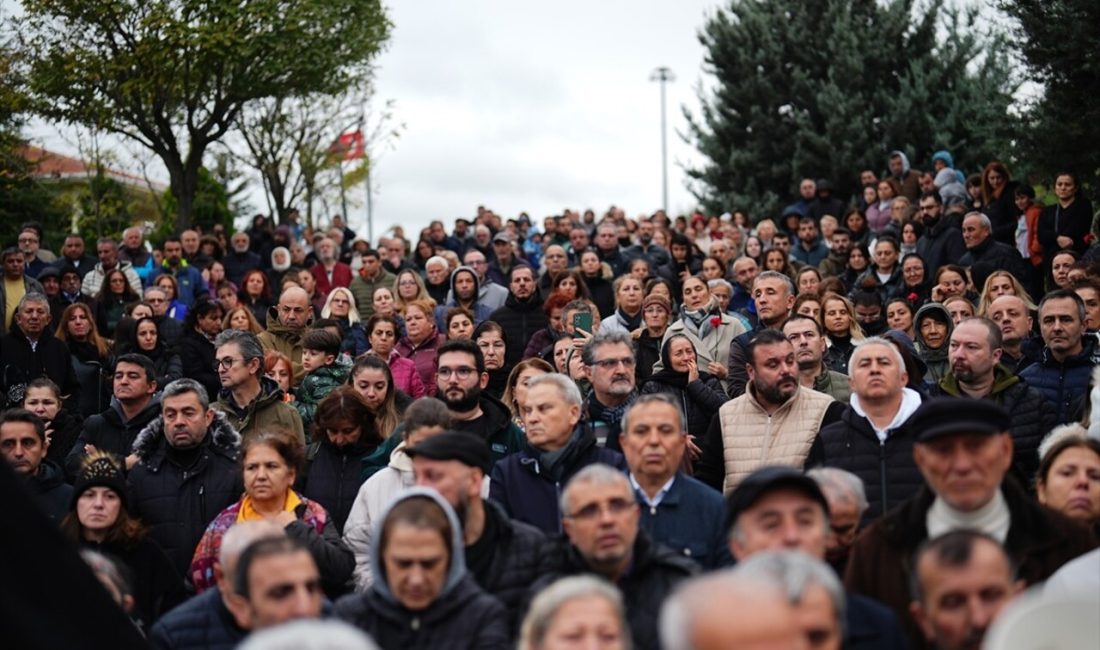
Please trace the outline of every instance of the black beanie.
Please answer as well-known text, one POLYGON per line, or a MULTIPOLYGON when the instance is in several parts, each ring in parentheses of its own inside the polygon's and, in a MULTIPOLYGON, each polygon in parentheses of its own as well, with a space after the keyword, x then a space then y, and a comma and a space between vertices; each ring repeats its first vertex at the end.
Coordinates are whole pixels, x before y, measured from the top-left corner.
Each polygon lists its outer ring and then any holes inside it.
POLYGON ((125 487, 125 480, 120 465, 112 454, 97 450, 86 457, 81 464, 81 468, 76 478, 70 505, 70 510, 75 510, 76 504, 82 493, 93 487, 107 487, 119 495, 123 508, 127 508, 127 495, 125 487))

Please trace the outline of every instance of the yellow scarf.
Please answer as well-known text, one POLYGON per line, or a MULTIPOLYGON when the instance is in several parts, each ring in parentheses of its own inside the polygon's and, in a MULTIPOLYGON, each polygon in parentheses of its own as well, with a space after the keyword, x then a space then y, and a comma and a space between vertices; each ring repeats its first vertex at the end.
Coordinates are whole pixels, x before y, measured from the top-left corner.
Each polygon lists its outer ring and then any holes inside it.
MULTIPOLYGON (((241 504, 236 521, 236 523, 247 521, 257 521, 265 518, 257 511, 256 512, 251 495, 245 495, 242 499, 241 504)), ((301 504, 301 500, 294 490, 288 490, 284 507, 284 511, 293 513, 297 507, 301 504)))

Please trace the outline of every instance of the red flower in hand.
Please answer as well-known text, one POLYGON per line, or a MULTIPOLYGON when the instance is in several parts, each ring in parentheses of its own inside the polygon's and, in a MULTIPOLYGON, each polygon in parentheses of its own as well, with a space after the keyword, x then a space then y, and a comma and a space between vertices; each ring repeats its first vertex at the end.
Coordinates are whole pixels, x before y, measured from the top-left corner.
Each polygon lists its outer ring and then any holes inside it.
POLYGON ((712 316, 710 319, 711 326, 716 328, 720 325, 722 321, 721 316, 712 316))
POLYGON ((910 302, 916 302, 919 298, 918 294, 914 292, 910 292, 907 296, 907 300, 910 302))

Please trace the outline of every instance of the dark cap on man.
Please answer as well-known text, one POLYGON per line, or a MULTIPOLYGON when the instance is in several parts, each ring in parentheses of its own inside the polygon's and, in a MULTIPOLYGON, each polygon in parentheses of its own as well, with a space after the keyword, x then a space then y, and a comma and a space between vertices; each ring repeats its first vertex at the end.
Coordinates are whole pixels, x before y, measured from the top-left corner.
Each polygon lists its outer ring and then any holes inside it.
POLYGON ((766 466, 755 471, 743 480, 728 496, 726 502, 726 526, 732 526, 741 514, 750 508, 763 497, 770 492, 781 489, 791 489, 802 492, 812 500, 820 504, 824 510, 828 513, 828 503, 817 482, 800 471, 788 466, 766 466))
POLYGON ((501 231, 496 234, 492 239, 492 243, 501 242, 508 243, 512 243, 512 238, 506 231, 501 231))
POLYGON ((1007 432, 1010 428, 1010 416, 1002 407, 991 401, 979 399, 969 399, 950 397, 940 397, 926 400, 909 419, 909 427, 917 433, 916 441, 922 443, 949 436, 967 434, 995 434, 1007 432))
POLYGON ((481 469, 484 473, 488 474, 492 467, 492 457, 487 443, 482 439, 471 433, 453 431, 447 431, 431 437, 404 451, 411 458, 421 457, 441 461, 457 461, 467 466, 481 469))

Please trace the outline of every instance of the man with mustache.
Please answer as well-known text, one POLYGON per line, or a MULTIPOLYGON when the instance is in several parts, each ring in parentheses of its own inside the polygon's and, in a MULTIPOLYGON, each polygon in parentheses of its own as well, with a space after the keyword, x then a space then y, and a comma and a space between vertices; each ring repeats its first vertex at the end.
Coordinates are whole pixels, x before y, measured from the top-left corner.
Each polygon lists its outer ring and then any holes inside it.
POLYGON ((593 387, 585 402, 587 415, 598 440, 609 449, 621 451, 619 436, 622 430, 622 422, 625 411, 637 397, 635 373, 636 361, 631 336, 625 332, 605 331, 597 333, 585 346, 581 355, 593 387))
POLYGON ((845 406, 830 396, 801 386, 794 347, 780 330, 766 329, 756 334, 749 342, 746 349, 748 383, 744 394, 723 405, 713 420, 702 445, 702 454, 695 466, 695 478, 727 494, 753 471, 765 465, 784 465, 803 468, 815 439, 822 428, 840 418, 845 406))

